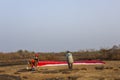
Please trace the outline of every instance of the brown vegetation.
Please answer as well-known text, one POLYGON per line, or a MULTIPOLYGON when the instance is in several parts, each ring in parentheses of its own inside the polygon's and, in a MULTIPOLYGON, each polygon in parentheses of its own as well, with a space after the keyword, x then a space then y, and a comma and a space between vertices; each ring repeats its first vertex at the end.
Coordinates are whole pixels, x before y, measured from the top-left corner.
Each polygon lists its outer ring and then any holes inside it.
MULTIPOLYGON (((119 48, 115 46, 112 47, 114 48, 108 49, 92 50, 80 51, 76 52, 72 52, 73 56, 75 61, 84 60, 90 60, 94 59, 105 60, 120 60, 120 48, 119 48)), ((35 52, 30 52, 26 50, 20 50, 16 52, 6 53, 2 53, 1 51, 0 56, 0 66, 2 66, 4 64, 8 65, 12 64, 10 65, 17 64, 26 64, 28 60, 34 58, 34 56, 35 52)), ((65 55, 66 53, 67 52, 52 53, 43 53, 39 52, 39 60, 50 60, 65 61, 66 59, 65 55)))
MULTIPOLYGON (((112 48, 110 49, 102 49, 98 51, 94 50, 88 50, 84 51, 72 52, 73 56, 75 61, 80 60, 91 59, 95 59, 106 60, 105 63, 107 64, 99 65, 78 65, 73 67, 73 70, 69 70, 66 68, 68 68, 67 66, 57 67, 41 67, 39 68, 35 71, 28 71, 24 68, 27 67, 27 61, 30 59, 34 58, 35 52, 30 52, 26 50, 25 51, 21 50, 17 51, 18 52, 4 53, 0 52, 0 79, 3 80, 120 80, 120 49, 118 48, 112 48), (3 66, 5 67, 2 67, 3 66)), ((66 53, 67 52, 53 53, 43 53, 39 52, 39 59, 42 60, 50 60, 65 61, 66 59, 65 55, 66 53)))

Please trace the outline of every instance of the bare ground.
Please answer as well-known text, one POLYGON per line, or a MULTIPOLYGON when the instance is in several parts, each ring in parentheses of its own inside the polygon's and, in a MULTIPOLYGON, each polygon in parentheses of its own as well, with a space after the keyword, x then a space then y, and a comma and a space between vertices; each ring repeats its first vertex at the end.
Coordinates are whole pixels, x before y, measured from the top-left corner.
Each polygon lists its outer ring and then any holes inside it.
POLYGON ((103 65, 75 65, 73 69, 74 70, 68 70, 67 66, 51 67, 40 67, 35 71, 27 71, 25 68, 28 66, 26 65, 20 65, 8 66, 0 67, 0 80, 120 80, 120 61, 104 61, 107 63, 103 65))

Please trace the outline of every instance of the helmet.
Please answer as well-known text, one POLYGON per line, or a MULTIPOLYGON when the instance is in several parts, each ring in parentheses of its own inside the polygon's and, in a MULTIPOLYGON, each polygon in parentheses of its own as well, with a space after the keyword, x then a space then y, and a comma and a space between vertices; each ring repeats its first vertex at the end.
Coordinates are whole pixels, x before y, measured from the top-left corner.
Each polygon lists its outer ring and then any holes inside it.
POLYGON ((38 57, 39 56, 38 52, 36 55, 35 53, 35 57, 38 57))

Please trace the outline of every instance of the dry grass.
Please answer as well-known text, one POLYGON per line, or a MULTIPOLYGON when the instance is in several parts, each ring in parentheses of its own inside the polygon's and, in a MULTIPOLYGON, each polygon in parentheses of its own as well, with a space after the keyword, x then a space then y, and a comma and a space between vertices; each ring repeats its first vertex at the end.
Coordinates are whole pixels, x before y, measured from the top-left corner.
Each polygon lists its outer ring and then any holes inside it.
POLYGON ((77 65, 73 67, 75 68, 73 70, 69 70, 68 71, 67 66, 51 67, 39 67, 37 71, 26 71, 25 68, 27 65, 20 65, 12 66, 0 67, 0 75, 5 74, 11 75, 18 76, 22 79, 20 80, 120 80, 120 61, 104 61, 107 63, 103 65, 77 65), (102 69, 96 69, 96 67, 101 68, 101 66, 102 66, 102 69))

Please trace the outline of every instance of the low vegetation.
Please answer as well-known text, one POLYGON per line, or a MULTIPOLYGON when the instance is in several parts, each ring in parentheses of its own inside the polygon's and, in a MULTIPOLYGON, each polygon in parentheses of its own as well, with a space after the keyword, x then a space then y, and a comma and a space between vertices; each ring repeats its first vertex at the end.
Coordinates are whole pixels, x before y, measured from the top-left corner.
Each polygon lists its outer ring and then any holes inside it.
MULTIPOLYGON (((120 48, 117 46, 113 46, 112 48, 108 49, 92 50, 87 50, 83 51, 83 50, 75 52, 72 52, 73 56, 75 61, 84 60, 90 60, 94 59, 103 60, 120 60, 120 48)), ((0 62, 1 64, 0 67, 2 64, 3 63, 10 64, 8 63, 17 64, 26 64, 28 60, 34 58, 35 52, 31 52, 26 50, 17 50, 19 51, 8 53, 4 53, 0 52, 0 62)), ((45 53, 40 52, 38 53, 39 55, 39 59, 42 60, 47 60, 51 61, 49 60, 65 61, 66 59, 65 54, 67 53, 65 52, 53 53, 55 52, 45 53)))
MULTIPOLYGON (((20 50, 15 52, 7 53, 0 53, 0 80, 120 80, 120 60, 120 48, 116 46, 111 47, 113 48, 107 49, 93 50, 89 50, 73 52, 72 53, 75 61, 82 60, 90 60, 95 59, 104 60, 105 64, 99 65, 74 65, 73 70, 69 70, 67 66, 55 67, 57 66, 47 67, 40 67, 35 71, 29 71, 25 69, 27 65, 28 60, 34 58, 35 54, 35 52, 31 52, 26 50, 20 50), (12 68, 11 66, 12 64, 12 68), (21 65, 22 64, 24 65, 21 65)), ((39 59, 42 60, 49 60, 65 61, 66 59, 65 55, 66 53, 67 52, 51 53, 45 53, 39 52, 39 59)))

